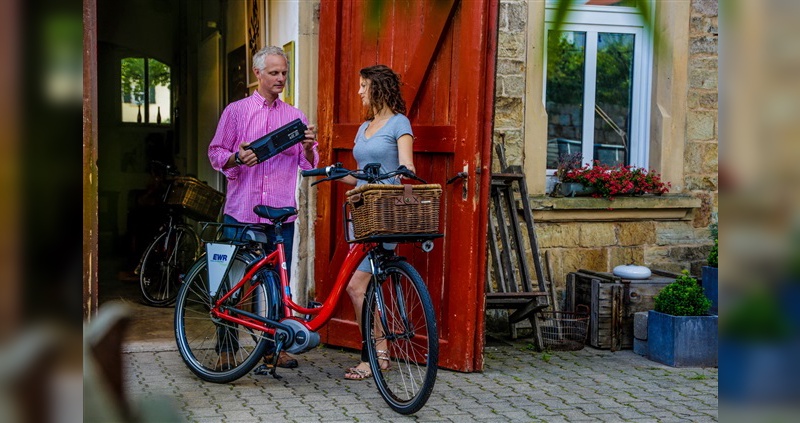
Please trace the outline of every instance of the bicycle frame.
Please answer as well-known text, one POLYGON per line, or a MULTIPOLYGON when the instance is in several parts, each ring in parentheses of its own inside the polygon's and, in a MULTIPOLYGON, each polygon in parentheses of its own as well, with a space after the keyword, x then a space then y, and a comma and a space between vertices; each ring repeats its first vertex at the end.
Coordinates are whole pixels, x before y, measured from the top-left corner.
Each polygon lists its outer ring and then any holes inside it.
MULTIPOLYGON (((330 320, 347 285, 351 276, 362 261, 368 256, 370 252, 379 246, 375 243, 353 244, 345 259, 342 267, 338 273, 333 289, 320 307, 310 308, 300 306, 292 300, 285 260, 284 243, 277 243, 276 250, 252 264, 238 283, 216 301, 211 311, 214 317, 233 322, 252 329, 261 331, 274 336, 276 331, 272 326, 286 327, 279 323, 250 313, 238 311, 243 317, 232 316, 222 305, 246 283, 252 279, 258 271, 271 264, 278 271, 281 287, 281 299, 284 315, 289 319, 297 321, 313 332, 317 331, 330 320), (316 316, 310 320, 301 319, 293 316, 292 312, 316 316)), ((257 286, 252 286, 241 297, 246 299, 257 286)))

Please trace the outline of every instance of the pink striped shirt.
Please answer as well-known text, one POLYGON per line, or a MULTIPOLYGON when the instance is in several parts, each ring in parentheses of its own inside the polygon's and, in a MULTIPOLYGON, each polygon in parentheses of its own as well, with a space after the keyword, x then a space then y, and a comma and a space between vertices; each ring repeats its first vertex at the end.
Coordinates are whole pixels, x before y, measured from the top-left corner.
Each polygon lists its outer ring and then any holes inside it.
MULTIPOLYGON (((302 111, 277 99, 269 107, 264 99, 257 91, 250 96, 227 105, 220 118, 215 135, 209 146, 208 154, 212 167, 225 175, 228 181, 224 213, 243 223, 272 223, 268 220, 259 217, 252 211, 255 205, 266 205, 274 207, 296 207, 296 196, 298 168, 305 170, 315 168, 320 158, 315 144, 314 148, 314 161, 310 164, 303 153, 303 145, 297 144, 277 155, 252 167, 244 165, 223 169, 230 156, 237 151, 239 144, 251 142, 295 119, 299 118, 308 126, 308 121, 302 111)), ((287 221, 295 221, 294 216, 287 221)))

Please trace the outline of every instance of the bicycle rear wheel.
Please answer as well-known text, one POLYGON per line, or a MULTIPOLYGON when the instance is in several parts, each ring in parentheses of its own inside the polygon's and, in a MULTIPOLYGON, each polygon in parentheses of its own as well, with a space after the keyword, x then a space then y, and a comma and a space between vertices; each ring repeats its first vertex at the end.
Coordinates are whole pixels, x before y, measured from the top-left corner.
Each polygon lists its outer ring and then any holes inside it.
POLYGON ((173 303, 180 288, 181 277, 195 261, 199 247, 199 239, 194 230, 184 225, 177 225, 159 234, 145 251, 140 268, 140 289, 144 303, 153 306, 167 306, 173 303))
POLYGON ((365 301, 362 318, 365 342, 375 381, 382 396, 392 409, 402 414, 412 414, 422 408, 429 398, 435 383, 438 359, 438 331, 432 301, 423 280, 415 269, 405 261, 391 263, 385 268, 385 280, 371 282, 365 301), (379 372, 381 362, 390 362, 389 370, 379 372))
MULTIPOLYGON (((242 377, 258 364, 268 346, 268 340, 262 332, 250 329, 232 322, 213 317, 210 312, 213 303, 221 294, 241 280, 247 267, 254 259, 248 255, 240 253, 235 257, 228 274, 220 285, 219 294, 212 296, 209 292, 209 277, 206 257, 202 256, 188 274, 176 300, 174 327, 178 350, 189 369, 203 380, 216 383, 227 383, 242 377)), ((251 291, 252 283, 246 283, 230 300, 230 305, 248 312, 272 319, 276 319, 279 309, 279 292, 272 279, 267 279, 264 272, 259 272, 257 278, 264 282, 259 284, 251 291)))

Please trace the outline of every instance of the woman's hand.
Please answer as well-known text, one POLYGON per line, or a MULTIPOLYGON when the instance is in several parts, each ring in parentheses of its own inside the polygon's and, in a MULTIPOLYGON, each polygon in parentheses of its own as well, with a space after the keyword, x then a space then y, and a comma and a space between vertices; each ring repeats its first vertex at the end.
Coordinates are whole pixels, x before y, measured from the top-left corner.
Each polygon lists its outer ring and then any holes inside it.
MULTIPOLYGON (((416 171, 413 163, 405 163, 407 164, 401 163, 400 166, 405 166, 406 169, 416 175, 416 171)), ((403 175, 400 175, 400 178, 403 179, 412 179, 403 175)))

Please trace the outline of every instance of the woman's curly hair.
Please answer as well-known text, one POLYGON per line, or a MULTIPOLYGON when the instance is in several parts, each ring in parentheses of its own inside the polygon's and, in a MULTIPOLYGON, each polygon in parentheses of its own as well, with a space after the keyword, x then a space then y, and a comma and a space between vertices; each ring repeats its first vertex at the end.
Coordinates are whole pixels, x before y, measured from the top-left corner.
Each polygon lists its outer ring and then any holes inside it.
POLYGON ((369 96, 372 107, 366 111, 368 121, 374 118, 374 113, 381 111, 384 107, 388 107, 393 113, 406 114, 406 106, 401 94, 400 89, 401 82, 399 76, 390 67, 383 65, 376 65, 360 69, 360 76, 365 79, 370 81, 369 96))

